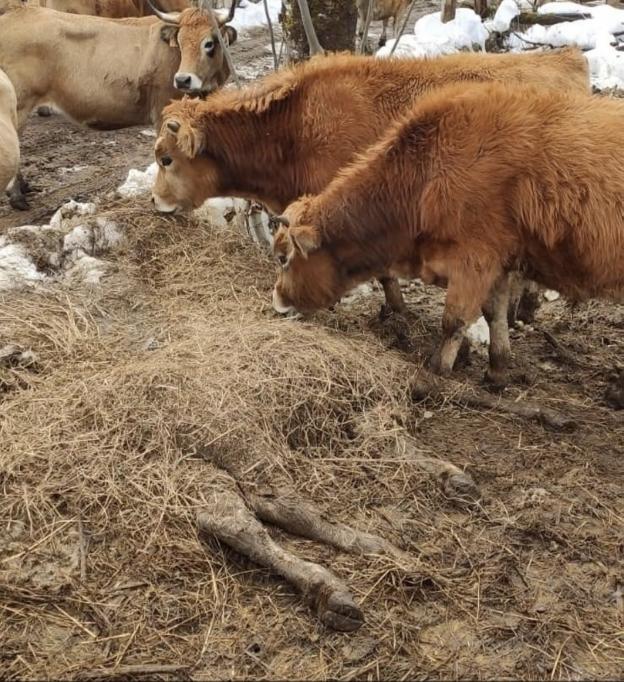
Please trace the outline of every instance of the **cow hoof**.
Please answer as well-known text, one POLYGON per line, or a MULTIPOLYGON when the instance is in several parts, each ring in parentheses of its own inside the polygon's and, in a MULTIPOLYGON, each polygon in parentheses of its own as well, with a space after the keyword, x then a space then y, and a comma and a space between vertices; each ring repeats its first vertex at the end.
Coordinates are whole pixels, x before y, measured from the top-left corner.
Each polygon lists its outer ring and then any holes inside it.
POLYGON ((489 368, 484 375, 483 382, 489 390, 496 392, 501 392, 509 385, 509 376, 507 372, 499 370, 497 371, 489 368))
POLYGON ((29 193, 33 193, 35 190, 29 182, 23 178, 20 178, 19 183, 19 187, 20 191, 24 194, 29 193))
POLYGON ((11 207, 17 210, 24 211, 28 210, 30 207, 25 197, 21 195, 15 196, 9 196, 9 203, 11 207))
POLYGON ((319 616, 324 625, 334 630, 344 632, 352 632, 360 628, 364 622, 364 617, 362 612, 348 592, 340 591, 333 591, 324 603, 319 605, 319 616))
POLYGON ((605 394, 605 400, 609 407, 618 410, 624 409, 624 370, 619 375, 613 378, 605 394))

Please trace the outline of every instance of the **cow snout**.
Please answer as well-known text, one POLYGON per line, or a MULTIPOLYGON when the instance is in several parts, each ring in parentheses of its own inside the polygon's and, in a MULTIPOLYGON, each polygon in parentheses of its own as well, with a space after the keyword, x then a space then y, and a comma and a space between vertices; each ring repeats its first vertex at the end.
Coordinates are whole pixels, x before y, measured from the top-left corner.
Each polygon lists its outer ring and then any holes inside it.
POLYGON ((274 310, 278 313, 283 315, 296 312, 296 309, 292 305, 288 305, 286 301, 283 300, 276 286, 273 291, 272 298, 272 303, 274 310))
POLYGON ((177 72, 174 78, 174 84, 175 88, 184 91, 192 92, 193 91, 200 91, 202 88, 202 82, 194 73, 177 72))
POLYGON ((163 213, 174 213, 178 210, 177 206, 169 204, 153 193, 151 199, 153 205, 158 212, 163 213))

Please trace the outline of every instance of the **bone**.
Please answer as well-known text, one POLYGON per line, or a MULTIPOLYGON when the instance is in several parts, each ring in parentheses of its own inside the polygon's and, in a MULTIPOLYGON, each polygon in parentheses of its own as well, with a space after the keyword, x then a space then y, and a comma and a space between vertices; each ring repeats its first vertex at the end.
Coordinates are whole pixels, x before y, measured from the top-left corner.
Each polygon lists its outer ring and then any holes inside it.
POLYGON ((201 531, 215 537, 252 561, 282 576, 300 592, 326 626, 337 631, 355 631, 364 623, 363 614, 343 581, 323 566, 301 559, 272 540, 267 531, 245 504, 241 497, 231 492, 221 492, 209 495, 206 510, 198 514, 197 521, 201 531))

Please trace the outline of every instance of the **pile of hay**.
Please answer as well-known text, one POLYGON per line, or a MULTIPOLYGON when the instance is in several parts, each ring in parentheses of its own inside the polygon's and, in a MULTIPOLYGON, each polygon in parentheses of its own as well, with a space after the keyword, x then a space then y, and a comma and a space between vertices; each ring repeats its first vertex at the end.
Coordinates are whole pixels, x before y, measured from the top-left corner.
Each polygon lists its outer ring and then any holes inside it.
POLYGON ((10 678, 189 677, 193 679, 370 677, 401 678, 494 675, 613 676, 623 669, 622 576, 613 571, 621 557, 624 526, 620 482, 582 459, 572 440, 555 442, 541 428, 444 406, 430 410, 413 402, 409 385, 418 368, 412 356, 388 349, 388 340, 370 321, 381 298, 306 322, 278 319, 269 308, 274 269, 266 254, 236 233, 154 216, 120 203, 108 212, 128 232, 125 252, 111 256, 111 267, 100 286, 77 286, 70 281, 35 291, 7 293, 0 301, 2 341, 33 352, 24 362, 18 352, 0 368, 0 670, 10 678), (415 559, 409 571, 382 557, 354 557, 274 531, 274 537, 296 553, 329 566, 348 583, 366 615, 366 626, 350 637, 325 631, 290 586, 214 542, 199 541, 194 518, 210 492, 236 489, 240 480, 263 489, 289 489, 309 497, 330 519, 375 532, 401 546, 415 559), (398 428, 416 437, 424 451, 473 468, 489 498, 475 509, 459 507, 391 445, 398 428), (559 458, 560 478, 543 482, 541 457, 559 458), (513 471, 534 469, 519 486, 513 471), (570 499, 568 485, 580 486, 570 499))

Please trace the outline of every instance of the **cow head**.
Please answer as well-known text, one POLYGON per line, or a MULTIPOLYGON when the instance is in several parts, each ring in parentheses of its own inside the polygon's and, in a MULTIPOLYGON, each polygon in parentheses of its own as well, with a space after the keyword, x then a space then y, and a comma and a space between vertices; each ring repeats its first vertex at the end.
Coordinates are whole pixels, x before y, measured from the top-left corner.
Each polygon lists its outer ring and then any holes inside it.
POLYGON ((233 0, 230 10, 213 10, 207 7, 190 8, 177 12, 161 12, 148 0, 153 11, 165 24, 161 32, 163 40, 179 47, 181 55, 180 66, 174 77, 174 88, 187 93, 208 93, 220 86, 228 79, 230 72, 219 38, 220 32, 223 43, 227 46, 233 44, 237 38, 237 31, 231 26, 226 25, 234 16, 237 0, 233 0))
POLYGON ((276 311, 283 314, 293 312, 305 313, 332 306, 350 289, 353 284, 332 251, 324 242, 319 229, 301 218, 309 198, 304 198, 293 204, 276 220, 282 223, 273 238, 273 254, 279 269, 277 280, 273 292, 273 306, 276 311))
POLYGON ((155 147, 155 155, 158 166, 158 172, 152 191, 152 199, 157 209, 162 212, 178 212, 198 208, 207 198, 220 195, 221 189, 221 179, 215 159, 202 152, 203 138, 194 125, 196 110, 201 104, 200 100, 185 97, 167 106, 163 111, 163 122, 155 147))

